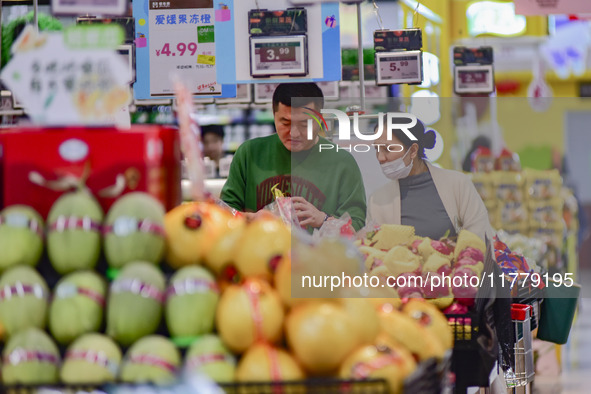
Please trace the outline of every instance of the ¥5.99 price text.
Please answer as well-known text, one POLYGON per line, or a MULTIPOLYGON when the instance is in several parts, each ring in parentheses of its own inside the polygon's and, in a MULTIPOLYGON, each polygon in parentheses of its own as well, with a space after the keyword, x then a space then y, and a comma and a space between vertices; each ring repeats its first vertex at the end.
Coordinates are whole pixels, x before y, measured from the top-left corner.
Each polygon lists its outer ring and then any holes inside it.
POLYGON ((390 71, 397 71, 402 70, 402 68, 408 67, 409 63, 408 61, 402 61, 398 62, 391 62, 390 65, 390 71))
POLYGON ((161 55, 166 56, 177 56, 175 55, 183 56, 186 54, 192 56, 194 56, 197 50, 197 43, 193 42, 185 43, 177 43, 176 49, 176 53, 173 48, 172 52, 169 43, 165 43, 161 49, 156 51, 156 57, 161 55))

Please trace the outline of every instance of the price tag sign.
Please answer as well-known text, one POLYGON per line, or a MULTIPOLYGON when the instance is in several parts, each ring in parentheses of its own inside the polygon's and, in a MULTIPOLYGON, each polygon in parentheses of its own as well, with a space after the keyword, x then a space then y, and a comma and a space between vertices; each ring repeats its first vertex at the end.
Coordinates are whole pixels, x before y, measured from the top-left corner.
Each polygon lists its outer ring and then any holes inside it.
POLYGON ((255 94, 254 95, 254 102, 258 104, 262 104, 271 103, 274 92, 276 88, 279 84, 277 83, 260 83, 254 85, 255 94))
POLYGON ((484 93, 491 94, 494 90, 494 74, 492 65, 475 65, 471 66, 456 66, 454 73, 454 84, 456 94, 477 93, 484 93))
POLYGON ((251 58, 251 75, 254 77, 266 77, 274 75, 307 75, 307 45, 306 36, 302 35, 295 35, 293 36, 253 37, 250 38, 251 58))
POLYGON ((73 26, 64 32, 45 32, 37 33, 30 24, 23 31, 13 46, 14 58, 3 68, 1 76, 3 81, 25 107, 27 113, 35 123, 45 125, 94 124, 92 125, 116 124, 118 115, 131 102, 131 93, 128 85, 131 78, 129 66, 114 49, 122 36, 119 27, 95 26, 73 26))
POLYGON ((376 81, 378 85, 407 84, 421 84, 423 76, 422 57, 422 52, 418 50, 416 51, 386 52, 376 53, 376 81))
POLYGON ((149 1, 149 10, 148 14, 150 34, 149 42, 150 76, 150 96, 170 96, 174 94, 172 84, 169 78, 170 72, 175 72, 189 88, 192 94, 199 95, 221 95, 221 86, 216 81, 216 56, 214 25, 215 20, 213 8, 197 8, 199 4, 184 0, 170 0, 165 2, 149 1))

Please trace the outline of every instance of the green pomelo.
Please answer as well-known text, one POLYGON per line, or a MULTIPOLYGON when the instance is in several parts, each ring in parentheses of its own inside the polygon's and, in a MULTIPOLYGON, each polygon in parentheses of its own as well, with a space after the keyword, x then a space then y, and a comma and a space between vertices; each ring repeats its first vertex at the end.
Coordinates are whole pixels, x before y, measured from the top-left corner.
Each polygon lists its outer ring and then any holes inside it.
MULTIPOLYGON (((80 269, 90 269, 94 268, 99 258, 101 237, 100 229, 83 228, 78 226, 68 229, 67 222, 64 229, 49 229, 47 239, 47 247, 50 260, 56 271, 62 275, 80 269)), ((101 207, 91 194, 84 190, 62 195, 55 203, 49 213, 47 221, 49 226, 62 223, 68 220, 78 220, 90 227, 91 222, 101 225, 104 217, 101 207)))
POLYGON ((141 192, 134 192, 125 195, 117 200, 109 210, 105 222, 106 228, 113 228, 104 236, 104 250, 107 261, 111 267, 119 268, 130 262, 137 261, 145 261, 157 264, 161 261, 165 247, 165 237, 152 231, 139 231, 138 222, 144 220, 158 226, 163 232, 165 210, 161 203, 149 194, 141 192))
POLYGON ((14 205, 6 208, 0 212, 0 271, 4 271, 10 267, 17 265, 27 265, 34 266, 38 263, 43 251, 43 239, 39 234, 31 228, 31 224, 35 222, 42 233, 44 229, 44 223, 42 218, 33 208, 22 205, 14 205))
POLYGON ((171 279, 169 289, 175 289, 175 294, 167 298, 165 313, 166 320, 171 336, 178 337, 197 336, 212 332, 214 324, 216 308, 219 298, 219 294, 214 276, 207 270, 200 266, 187 266, 175 273, 171 279))
POLYGON ((34 268, 27 266, 17 266, 11 268, 4 273, 0 279, 0 293, 3 295, 0 298, 0 322, 9 336, 29 327, 45 328, 47 315, 49 290, 45 281, 34 268))
POLYGON ((161 301, 150 297, 145 288, 141 291, 141 285, 145 284, 164 295, 165 285, 165 278, 156 266, 145 262, 134 262, 126 265, 112 284, 107 307, 107 334, 112 337, 119 343, 125 346, 130 345, 138 339, 155 332, 159 325, 162 315, 162 306, 161 301))
POLYGON ((171 341, 163 336, 156 335, 152 335, 143 338, 136 342, 128 351, 122 366, 120 378, 123 382, 134 383, 144 383, 167 384, 172 382, 175 378, 181 363, 181 357, 179 352, 171 341))
POLYGON ((61 380, 67 384, 100 384, 113 381, 117 378, 122 356, 120 349, 110 338, 104 335, 95 333, 90 333, 82 336, 75 341, 68 347, 60 374, 61 380))
POLYGON ((106 296, 106 283, 99 275, 91 271, 80 271, 68 275, 60 280, 54 289, 54 297, 49 309, 49 329, 56 341, 62 344, 67 344, 83 334, 100 330, 103 319, 103 307, 106 296), (99 299, 94 299, 94 297, 102 298, 103 304, 101 304, 99 299))
POLYGON ((49 384, 58 382, 58 368, 60 360, 59 352, 57 347, 50 337, 43 331, 37 328, 29 328, 19 332, 10 338, 3 351, 3 359, 7 361, 3 363, 2 370, 3 383, 11 385, 18 384, 49 384))
POLYGON ((229 350, 225 346, 217 335, 205 335, 192 344, 188 350, 186 355, 185 364, 188 369, 188 373, 198 372, 206 375, 216 382, 233 382, 235 378, 236 362, 229 350))

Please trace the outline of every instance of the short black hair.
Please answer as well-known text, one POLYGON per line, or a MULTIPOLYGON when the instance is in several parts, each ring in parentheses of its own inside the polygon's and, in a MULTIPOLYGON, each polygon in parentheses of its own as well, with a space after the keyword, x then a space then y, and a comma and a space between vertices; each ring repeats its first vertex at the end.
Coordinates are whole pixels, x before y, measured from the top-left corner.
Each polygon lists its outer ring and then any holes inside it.
MULTIPOLYGON (((421 159, 425 159, 425 149, 431 149, 435 146, 436 140, 436 133, 432 130, 427 130, 422 122, 417 117, 417 124, 408 130, 417 140, 415 141, 411 140, 404 131, 398 128, 394 128, 392 131, 392 135, 398 139, 405 148, 409 148, 414 144, 418 144, 418 155, 421 159)), ((384 115, 383 120, 384 134, 386 131, 387 119, 384 115)), ((379 126, 376 124, 375 129, 379 126)))
POLYGON ((220 125, 204 125, 206 126, 201 126, 201 137, 203 138, 206 134, 210 133, 214 134, 218 136, 223 140, 225 136, 224 127, 220 125))
MULTIPOLYGON (((292 98, 311 98, 317 109, 323 108, 324 102, 324 97, 322 91, 316 83, 283 83, 278 85, 274 92, 272 102, 273 112, 277 111, 279 103, 289 107, 292 107, 292 98)), ((304 103, 300 100, 295 102, 298 104, 307 104, 309 103, 304 103)))

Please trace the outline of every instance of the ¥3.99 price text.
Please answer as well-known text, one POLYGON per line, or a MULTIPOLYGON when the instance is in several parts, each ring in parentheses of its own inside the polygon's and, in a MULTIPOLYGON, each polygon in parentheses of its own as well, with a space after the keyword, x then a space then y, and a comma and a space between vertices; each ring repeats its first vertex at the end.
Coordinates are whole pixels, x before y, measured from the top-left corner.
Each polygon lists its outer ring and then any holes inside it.
POLYGON ((161 49, 156 51, 156 56, 178 56, 183 56, 186 54, 192 56, 194 56, 197 50, 197 43, 193 42, 185 43, 177 43, 176 49, 171 50, 169 43, 165 43, 161 49))

